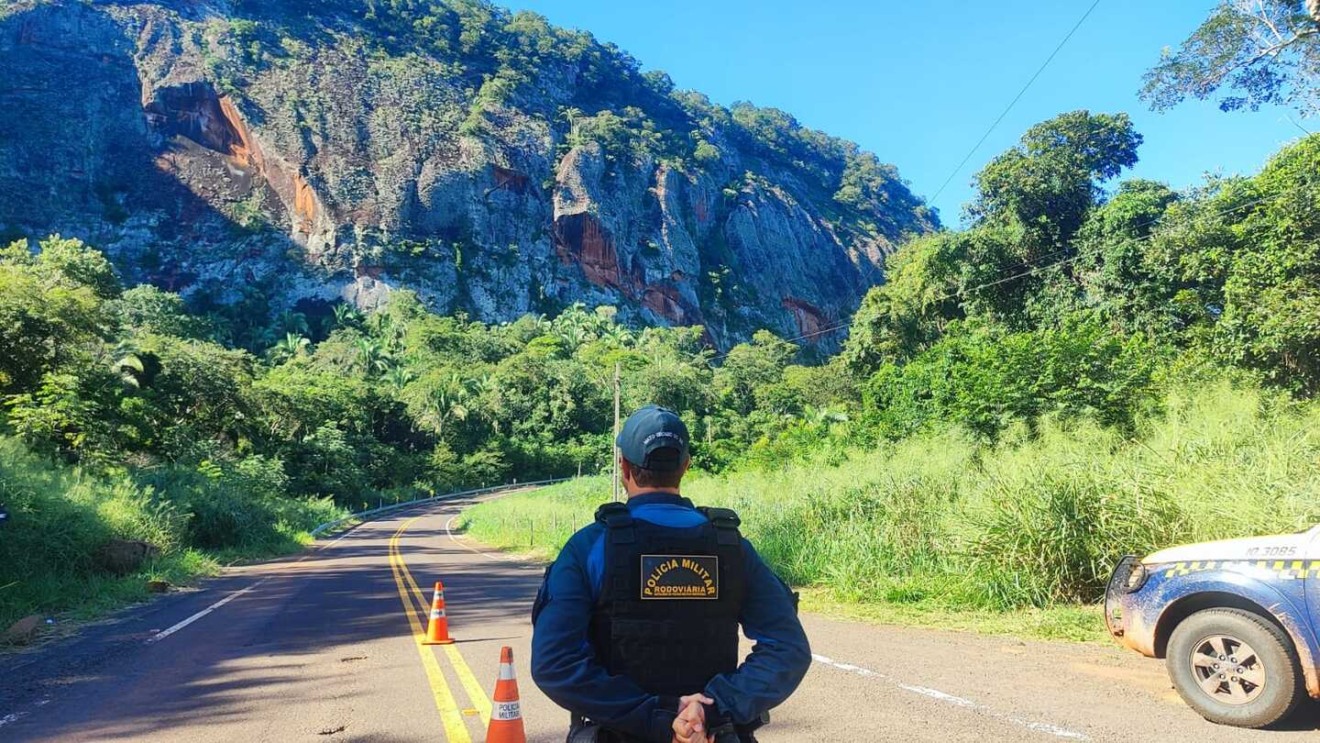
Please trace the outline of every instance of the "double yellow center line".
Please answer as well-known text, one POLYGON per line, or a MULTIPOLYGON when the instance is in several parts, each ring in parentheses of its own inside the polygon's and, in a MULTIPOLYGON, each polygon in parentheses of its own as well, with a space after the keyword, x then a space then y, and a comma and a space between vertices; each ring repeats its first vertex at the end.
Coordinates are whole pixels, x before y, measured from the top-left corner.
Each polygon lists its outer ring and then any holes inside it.
MULTIPOLYGON (((430 685, 434 701, 439 712, 447 740, 451 743, 471 743, 471 739, 462 715, 435 655, 425 643, 425 622, 429 616, 429 602, 410 573, 400 551, 399 543, 404 533, 419 517, 415 517, 403 523, 390 538, 388 556, 396 586, 430 685)), ((488 725, 491 714, 491 702, 455 645, 444 645, 444 649, 454 672, 484 725, 488 725)))

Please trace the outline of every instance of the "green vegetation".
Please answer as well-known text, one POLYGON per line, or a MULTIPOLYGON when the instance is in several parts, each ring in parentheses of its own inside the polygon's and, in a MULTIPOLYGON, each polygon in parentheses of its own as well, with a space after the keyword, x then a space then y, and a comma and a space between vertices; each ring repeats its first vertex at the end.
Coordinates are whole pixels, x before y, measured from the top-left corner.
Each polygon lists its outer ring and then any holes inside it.
MULTIPOLYGON (((1314 334, 1320 216, 1320 137, 1311 137, 1281 151, 1256 177, 1212 181, 1199 191, 1183 195, 1141 180, 1122 184, 1110 195, 1099 186, 1135 160, 1136 135, 1126 117, 1074 112, 1033 128, 1019 146, 993 161, 981 175, 969 230, 915 238, 890 259, 888 282, 866 297, 844 351, 822 368, 774 364, 792 355, 767 336, 729 353, 723 368, 739 368, 746 385, 723 390, 723 402, 751 417, 774 412, 790 422, 757 438, 750 447, 706 445, 726 471, 695 476, 687 491, 699 502, 735 507, 745 516, 746 531, 777 569, 831 611, 881 618, 930 616, 947 625, 963 611, 978 628, 1002 629, 1024 620, 1040 635, 1082 638, 1098 636, 1098 615, 1090 609, 1118 557, 1183 542, 1302 529, 1320 521, 1316 387, 1320 350, 1314 334), (799 407, 779 405, 786 388, 799 407), (791 381, 821 371, 800 388, 791 381)), ((468 512, 472 534, 499 546, 550 553, 607 493, 603 482, 583 482, 483 505, 468 512)))
MULTIPOLYGON (((1133 439, 1093 422, 1045 422, 1033 433, 1018 424, 988 447, 956 429, 921 435, 852 454, 836 467, 812 462, 693 478, 684 491, 699 503, 736 508, 744 519, 744 532, 787 581, 812 588, 808 604, 853 616, 909 620, 931 616, 939 624, 1080 639, 1099 637, 1100 614, 1077 607, 1097 600, 1116 560, 1127 552, 1143 553, 1175 543, 1300 530, 1320 521, 1320 407, 1221 381, 1187 386, 1168 396, 1165 415, 1150 422, 1133 439), (1003 610, 1028 608, 1026 627, 1000 616, 1003 610)), ((491 545, 551 555, 609 494, 607 477, 572 482, 479 505, 466 513, 472 536, 491 545)))
MULTIPOLYGON (((800 348, 763 331, 718 357, 703 344, 701 328, 629 328, 617 324, 613 307, 569 307, 552 319, 532 315, 497 327, 433 314, 407 291, 368 316, 341 304, 277 310, 275 296, 255 289, 231 306, 142 286, 125 290, 106 258, 80 241, 55 237, 0 249, 0 495, 12 513, 4 538, 23 558, 0 561, 0 619, 74 606, 88 580, 139 592, 140 578, 114 583, 93 557, 110 538, 142 539, 161 551, 144 569, 178 576, 227 560, 295 549, 312 525, 350 510, 468 486, 596 472, 608 466, 612 373, 622 369, 625 409, 653 401, 682 411, 693 431, 697 499, 739 507, 765 553, 785 576, 835 607, 882 602, 942 611, 1066 607, 1040 624, 1074 635, 1077 604, 1093 600, 1117 556, 1189 539, 1296 528, 1315 517, 1315 393, 1320 383, 1319 327, 1320 136, 1287 147, 1256 177, 1216 180, 1187 195, 1145 181, 1100 187, 1133 162, 1139 138, 1125 117, 1074 112, 1037 126, 982 173, 971 228, 913 239, 890 259, 888 282, 867 295, 843 352, 819 365, 802 365, 800 348)), ((552 549, 583 523, 604 491, 597 480, 477 509, 473 532, 499 545, 552 549)))
MULTIPOLYGON (((718 355, 699 328, 629 328, 616 322, 616 308, 576 305, 494 326, 434 314, 406 290, 370 314, 323 301, 287 307, 274 280, 242 288, 201 287, 186 298, 148 286, 129 287, 95 247, 57 236, 0 247, 0 500, 12 515, 0 533, 0 620, 140 596, 145 575, 183 580, 225 561, 296 549, 312 524, 367 506, 470 486, 602 471, 608 465, 614 368, 622 370, 625 409, 653 402, 680 410, 694 434, 694 498, 739 509, 766 557, 822 606, 874 616, 984 616, 1029 608, 1046 635, 1087 636, 1102 581, 1119 555, 1180 541, 1300 528, 1316 519, 1320 332, 1320 135, 1287 146, 1255 177, 1215 178, 1184 194, 1147 181, 1114 182, 1136 162, 1142 139, 1126 115, 1073 111, 1037 125, 977 175, 967 230, 928 233, 935 222, 887 164, 776 109, 715 105, 585 33, 554 28, 534 13, 511 14, 480 0, 391 0, 264 3, 238 1, 235 20, 206 20, 207 70, 239 102, 253 70, 313 58, 336 43, 394 75, 416 74, 422 60, 453 82, 456 113, 420 97, 415 108, 437 114, 423 128, 476 134, 515 108, 561 147, 598 147, 609 168, 648 161, 714 176, 727 210, 750 188, 805 188, 833 229, 912 237, 888 259, 885 284, 867 293, 842 351, 828 360, 765 331, 718 355), (96 555, 114 539, 140 539, 158 548, 137 576, 115 578, 96 555)), ((1226 85, 1248 89, 1241 105, 1284 99, 1305 106, 1315 36, 1296 3, 1263 2, 1257 10, 1296 32, 1278 55, 1252 56, 1237 5, 1225 4, 1180 52, 1152 73, 1150 92, 1161 106, 1226 85)), ((499 546, 554 551, 604 497, 604 482, 591 478, 472 510, 472 533, 499 546)), ((718 233, 702 251, 702 300, 732 316, 743 294, 718 233)), ((451 251, 459 274, 483 271, 466 234, 405 238, 390 248, 399 257, 451 251)), ((311 93, 289 101, 300 117, 317 115, 311 93)), ((259 240, 251 203, 234 212, 259 240)))
POLYGON ((1206 21, 1187 38, 1176 52, 1165 51, 1158 65, 1146 74, 1142 96, 1157 110, 1168 110, 1189 96, 1206 100, 1228 87, 1233 93, 1220 98, 1220 109, 1227 111, 1243 109, 1256 110, 1262 105, 1277 103, 1294 106, 1305 114, 1320 113, 1320 90, 1316 89, 1320 74, 1320 4, 1313 0, 1261 0, 1257 2, 1222 1, 1212 10, 1206 21))
POLYGON ((298 500, 250 490, 241 473, 212 470, 208 475, 175 467, 137 479, 122 473, 96 474, 80 468, 60 467, 30 453, 13 437, 0 437, 0 499, 11 516, 0 537, 0 625, 34 612, 68 609, 75 618, 91 617, 122 602, 146 598, 148 580, 164 580, 176 585, 217 571, 222 562, 295 551, 308 542, 307 529, 340 516, 343 510, 324 500, 298 500), (161 550, 147 559, 137 574, 124 578, 106 569, 99 552, 112 538, 142 540, 161 550))
MULTIPOLYGON (((318 315, 273 310, 260 292, 227 307, 196 296, 191 308, 180 297, 146 285, 124 290, 106 257, 77 240, 52 237, 35 244, 19 241, 0 251, 0 503, 11 512, 3 532, 5 549, 21 550, 22 559, 0 560, 0 623, 33 611, 54 611, 78 605, 90 582, 99 596, 139 595, 143 576, 115 581, 95 556, 111 539, 142 539, 161 551, 146 573, 168 572, 174 581, 223 561, 286 552, 306 542, 306 530, 348 511, 471 486, 595 471, 608 461, 612 405, 609 385, 616 363, 622 370, 630 407, 653 399, 701 415, 702 459, 710 466, 782 424, 778 412, 756 411, 751 391, 759 380, 775 378, 787 367, 795 348, 765 333, 730 356, 723 368, 714 369, 698 328, 632 330, 614 323, 614 308, 570 307, 553 320, 531 316, 497 327, 431 314, 408 292, 398 292, 387 307, 367 317, 345 305, 316 308, 318 315)), ((776 394, 777 410, 799 410, 812 393, 811 370, 803 369, 776 394)))

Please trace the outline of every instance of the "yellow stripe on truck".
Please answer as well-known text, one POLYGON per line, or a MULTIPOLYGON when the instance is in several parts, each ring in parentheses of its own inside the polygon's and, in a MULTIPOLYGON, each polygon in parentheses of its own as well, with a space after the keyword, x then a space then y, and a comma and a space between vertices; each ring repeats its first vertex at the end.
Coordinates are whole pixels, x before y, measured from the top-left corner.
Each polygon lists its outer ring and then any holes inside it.
POLYGON ((1256 576, 1282 580, 1303 579, 1309 577, 1320 579, 1320 561, 1258 561, 1233 561, 1181 562, 1169 564, 1163 569, 1165 578, 1188 575, 1192 573, 1218 569, 1240 572, 1253 571, 1270 574, 1266 576, 1256 576))

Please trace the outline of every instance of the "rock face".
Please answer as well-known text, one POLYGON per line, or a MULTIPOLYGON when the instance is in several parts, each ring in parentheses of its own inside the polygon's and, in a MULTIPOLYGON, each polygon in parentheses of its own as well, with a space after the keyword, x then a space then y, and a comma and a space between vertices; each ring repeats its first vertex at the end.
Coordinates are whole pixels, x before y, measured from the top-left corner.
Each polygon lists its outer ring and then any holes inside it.
MULTIPOLYGON (((638 92, 598 91, 590 65, 549 61, 513 95, 488 93, 504 73, 499 49, 451 54, 400 46, 363 18, 327 2, 311 15, 297 15, 298 3, 155 2, 7 2, 0 17, 0 239, 59 233, 83 238, 109 252, 129 281, 150 281, 200 302, 232 302, 256 292, 270 299, 272 311, 347 301, 369 309, 397 288, 412 289, 439 312, 461 309, 490 322, 533 312, 551 313, 573 302, 619 305, 623 320, 656 324, 702 324, 719 346, 743 339, 758 328, 830 342, 828 329, 852 313, 868 286, 882 281, 883 258, 904 235, 933 229, 937 222, 888 167, 872 180, 870 201, 847 197, 848 173, 875 160, 840 140, 824 139, 829 161, 751 136, 723 108, 688 105, 659 83, 638 92), (601 134, 620 110, 631 147, 601 134), (668 121, 652 132, 640 122, 668 121)), ((476 9, 513 29, 544 22, 474 3, 476 9)), ((622 54, 590 40, 586 57, 622 54)), ((643 80, 624 63, 620 80, 643 80)), ((796 127, 801 141, 825 136, 796 127)))

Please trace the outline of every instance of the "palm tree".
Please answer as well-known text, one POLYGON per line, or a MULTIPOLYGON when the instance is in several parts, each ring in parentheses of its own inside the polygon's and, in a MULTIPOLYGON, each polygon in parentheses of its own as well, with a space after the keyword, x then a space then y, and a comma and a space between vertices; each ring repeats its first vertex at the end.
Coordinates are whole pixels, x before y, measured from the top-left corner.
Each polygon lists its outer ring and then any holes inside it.
POLYGON ((468 381, 453 375, 432 395, 425 408, 420 422, 429 426, 434 430, 438 438, 443 438, 445 426, 451 420, 465 421, 470 413, 466 403, 471 394, 468 381))
POLYGON ((804 408, 801 418, 812 428, 818 431, 827 429, 834 424, 847 422, 849 418, 846 413, 832 408, 818 408, 808 405, 804 408))
POLYGON ((341 327, 352 325, 356 325, 361 321, 362 317, 360 312, 353 305, 345 303, 340 303, 335 305, 333 309, 335 327, 341 327))
POLYGON ((585 327, 575 324, 569 324, 559 330, 557 334, 558 338, 563 341, 570 354, 577 350, 581 345, 592 339, 590 332, 585 327))
POLYGON ((552 326, 558 336, 573 350, 579 345, 596 337, 596 329, 598 318, 587 313, 583 304, 579 302, 573 304, 565 310, 553 321, 552 326))
POLYGON ((498 409, 500 386, 498 379, 490 373, 484 373, 479 377, 467 381, 471 396, 480 403, 476 410, 476 414, 489 425, 496 434, 500 434, 500 420, 497 413, 498 409))
POLYGON ((395 392, 401 391, 410 383, 416 379, 416 375, 407 369, 401 366, 395 366, 388 371, 385 376, 385 380, 395 392))
POLYGON ((276 325, 288 335, 307 335, 310 331, 306 315, 299 312, 287 311, 282 313, 278 316, 276 325))
POLYGON ((281 363, 292 358, 304 355, 310 345, 310 340, 296 333, 289 332, 271 348, 269 353, 271 360, 275 363, 281 363))
POLYGON ((355 345, 357 355, 354 361, 354 367, 362 371, 369 376, 387 372, 392 366, 392 362, 382 347, 380 343, 370 338, 359 338, 355 345))
POLYGON ((651 326, 643 328, 636 341, 634 346, 643 347, 648 347, 663 340, 661 330, 651 326))
POLYGON ((112 370, 118 374, 122 383, 129 387, 140 388, 146 371, 144 362, 135 349, 131 344, 121 343, 114 350, 113 357, 110 365, 112 370))
POLYGON ((619 348, 631 348, 634 344, 635 338, 632 332, 627 328, 623 326, 615 324, 610 324, 601 335, 601 338, 608 340, 619 348))

